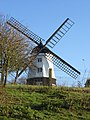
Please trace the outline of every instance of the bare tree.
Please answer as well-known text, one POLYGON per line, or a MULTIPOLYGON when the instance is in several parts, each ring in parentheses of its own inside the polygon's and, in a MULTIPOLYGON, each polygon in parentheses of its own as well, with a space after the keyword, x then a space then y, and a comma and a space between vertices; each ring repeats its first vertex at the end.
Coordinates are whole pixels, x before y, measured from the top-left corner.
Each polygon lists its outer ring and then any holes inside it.
POLYGON ((5 17, 2 17, 1 21, 0 19, 0 57, 2 62, 3 60, 1 67, 2 65, 1 81, 1 82, 5 87, 7 80, 8 72, 15 71, 16 73, 16 75, 14 83, 16 83, 17 79, 25 70, 32 62, 33 55, 32 54, 32 50, 34 46, 28 39, 20 34, 20 33, 13 29, 5 23, 5 17))

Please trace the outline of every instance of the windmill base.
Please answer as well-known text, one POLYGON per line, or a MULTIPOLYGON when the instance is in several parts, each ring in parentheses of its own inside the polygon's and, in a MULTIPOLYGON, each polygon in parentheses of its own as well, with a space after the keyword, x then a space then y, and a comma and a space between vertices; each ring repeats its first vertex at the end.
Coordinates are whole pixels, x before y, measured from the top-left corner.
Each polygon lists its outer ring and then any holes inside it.
POLYGON ((39 77, 37 78, 31 78, 27 79, 27 84, 30 85, 37 85, 50 86, 56 85, 56 79, 54 78, 40 77, 42 78, 39 77))

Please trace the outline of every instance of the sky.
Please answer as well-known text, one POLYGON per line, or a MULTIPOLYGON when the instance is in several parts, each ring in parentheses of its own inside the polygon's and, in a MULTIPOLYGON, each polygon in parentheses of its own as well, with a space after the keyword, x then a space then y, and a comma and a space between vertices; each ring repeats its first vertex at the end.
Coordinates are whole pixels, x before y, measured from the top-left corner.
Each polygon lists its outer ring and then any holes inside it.
POLYGON ((89 55, 90 47, 90 4, 90 0, 44 0, 14 0, 16 1, 10 0, 0 0, 0 14, 2 14, 6 16, 8 16, 8 18, 13 17, 19 21, 27 27, 36 34, 42 38, 46 40, 50 37, 55 30, 63 23, 66 18, 70 18, 71 20, 75 22, 75 23, 71 29, 66 34, 53 49, 50 49, 54 52, 59 56, 70 64, 81 72, 81 75, 75 80, 57 68, 55 66, 55 71, 58 85, 75 86, 79 84, 77 83, 81 83, 83 86, 86 80, 86 79, 90 77, 90 53, 89 55))

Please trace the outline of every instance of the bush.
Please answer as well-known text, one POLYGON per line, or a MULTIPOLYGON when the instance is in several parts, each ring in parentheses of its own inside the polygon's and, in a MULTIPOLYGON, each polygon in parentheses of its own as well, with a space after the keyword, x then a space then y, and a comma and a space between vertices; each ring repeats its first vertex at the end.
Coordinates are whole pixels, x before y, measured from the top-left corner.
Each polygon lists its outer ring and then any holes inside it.
POLYGON ((85 84, 85 87, 90 87, 90 78, 88 78, 85 84))

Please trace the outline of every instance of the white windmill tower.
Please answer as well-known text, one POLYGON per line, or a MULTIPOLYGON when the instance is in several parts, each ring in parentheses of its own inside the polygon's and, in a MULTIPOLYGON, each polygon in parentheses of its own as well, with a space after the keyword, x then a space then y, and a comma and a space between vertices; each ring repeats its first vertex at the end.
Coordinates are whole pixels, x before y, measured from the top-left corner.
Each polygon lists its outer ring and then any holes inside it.
POLYGON ((27 81, 28 84, 35 85, 49 85, 56 84, 56 79, 55 77, 53 64, 57 66, 60 69, 75 79, 80 75, 80 72, 73 67, 65 61, 50 50, 46 47, 48 46, 52 48, 56 45, 59 41, 67 32, 72 26, 75 23, 68 18, 63 22, 64 23, 60 25, 60 26, 51 36, 46 42, 44 45, 42 43, 43 39, 37 35, 35 34, 24 26, 22 24, 12 17, 11 16, 10 20, 7 21, 7 24, 11 25, 13 27, 27 37, 32 41, 38 45, 34 48, 34 54, 36 51, 36 56, 34 60, 33 61, 33 62, 35 66, 33 69, 30 69, 29 74, 27 81))
MULTIPOLYGON (((44 49, 40 51, 33 63, 35 67, 34 67, 31 69, 30 67, 28 77, 29 79, 28 80, 29 84, 44 85, 51 85, 51 84, 55 85, 56 84, 56 80, 55 76, 53 63, 49 60, 47 59, 46 54, 48 54, 48 52, 47 48, 44 48, 44 49)), ((38 48, 39 50, 44 47, 43 46, 43 45, 41 41, 40 40, 40 44, 34 48, 34 52, 37 51, 38 48)))

